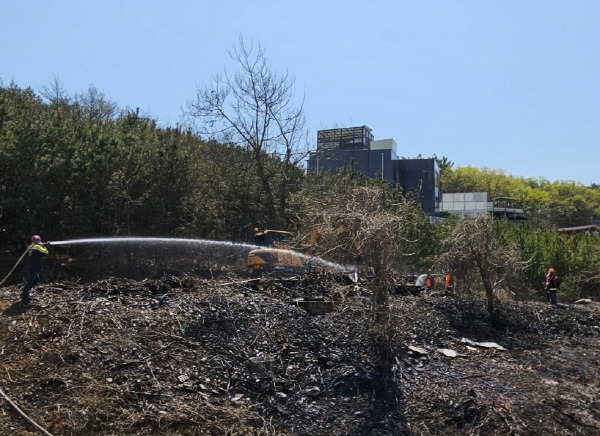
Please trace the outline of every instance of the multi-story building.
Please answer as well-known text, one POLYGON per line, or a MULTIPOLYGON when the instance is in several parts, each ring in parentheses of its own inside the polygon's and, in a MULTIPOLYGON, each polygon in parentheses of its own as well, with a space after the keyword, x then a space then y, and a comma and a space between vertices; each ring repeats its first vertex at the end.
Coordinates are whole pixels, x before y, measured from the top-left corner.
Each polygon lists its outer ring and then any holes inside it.
POLYGON ((335 174, 341 171, 345 167, 353 167, 354 170, 372 178, 379 176, 388 181, 392 186, 401 188, 405 194, 413 195, 415 200, 419 202, 425 213, 430 216, 439 216, 440 211, 441 195, 439 171, 435 158, 428 158, 407 159, 398 157, 397 143, 392 139, 375 140, 370 128, 366 126, 323 130, 317 132, 317 149, 309 154, 307 172, 317 173, 321 171, 329 171, 335 174))

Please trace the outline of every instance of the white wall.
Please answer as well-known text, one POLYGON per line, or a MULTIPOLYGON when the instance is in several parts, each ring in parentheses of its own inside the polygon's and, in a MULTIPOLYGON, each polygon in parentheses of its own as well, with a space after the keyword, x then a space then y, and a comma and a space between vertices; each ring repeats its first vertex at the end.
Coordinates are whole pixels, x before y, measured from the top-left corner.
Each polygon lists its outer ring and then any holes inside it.
POLYGON ((493 207, 493 203, 488 201, 488 196, 487 192, 472 192, 468 193, 442 193, 442 210, 461 217, 466 216, 476 217, 492 209, 493 207))
POLYGON ((397 159, 398 154, 397 151, 397 145, 394 139, 389 139, 375 140, 371 141, 370 150, 387 150, 392 149, 392 158, 397 159))

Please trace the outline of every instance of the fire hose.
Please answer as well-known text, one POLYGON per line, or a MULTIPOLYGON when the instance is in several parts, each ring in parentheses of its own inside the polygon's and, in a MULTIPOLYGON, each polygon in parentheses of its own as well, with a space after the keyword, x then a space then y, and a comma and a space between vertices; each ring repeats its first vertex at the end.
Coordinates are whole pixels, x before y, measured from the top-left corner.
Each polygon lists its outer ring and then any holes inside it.
MULTIPOLYGON (((30 424, 36 428, 39 432, 45 436, 52 436, 50 433, 30 418, 4 393, 4 392, 0 387, 0 394, 14 409, 17 412, 30 424)), ((29 247, 20 257, 17 261, 13 267, 5 277, 0 282, 0 286, 8 279, 25 256, 29 250, 29 247)))
POLYGON ((29 248, 25 250, 25 251, 17 261, 13 267, 5 277, 0 282, 0 286, 7 280, 14 271, 19 264, 25 256, 29 250, 29 248))
POLYGON ((52 436, 52 434, 35 422, 20 409, 4 392, 0 387, 0 394, 17 413, 23 417, 26 421, 37 429, 42 435, 47 436, 52 436))

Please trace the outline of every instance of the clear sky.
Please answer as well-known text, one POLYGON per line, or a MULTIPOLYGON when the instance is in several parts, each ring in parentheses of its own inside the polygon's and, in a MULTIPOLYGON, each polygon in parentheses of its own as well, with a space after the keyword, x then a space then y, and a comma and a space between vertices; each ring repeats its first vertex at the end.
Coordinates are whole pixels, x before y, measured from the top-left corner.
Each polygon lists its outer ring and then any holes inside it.
POLYGON ((395 0, 375 1, 279 1, 104 0, 18 1, 0 0, 0 79, 4 87, 12 82, 38 91, 56 80, 70 93, 82 92, 93 86, 122 108, 137 108, 164 126, 178 123, 186 102, 194 97, 197 85, 205 84, 231 62, 226 52, 237 44, 240 35, 262 45, 276 72, 288 72, 296 79, 296 92, 305 98, 305 113, 314 143, 319 129, 368 125, 377 139, 394 138, 401 157, 445 156, 457 165, 496 168, 516 176, 575 181, 587 184, 600 183, 600 0, 457 1, 395 0))

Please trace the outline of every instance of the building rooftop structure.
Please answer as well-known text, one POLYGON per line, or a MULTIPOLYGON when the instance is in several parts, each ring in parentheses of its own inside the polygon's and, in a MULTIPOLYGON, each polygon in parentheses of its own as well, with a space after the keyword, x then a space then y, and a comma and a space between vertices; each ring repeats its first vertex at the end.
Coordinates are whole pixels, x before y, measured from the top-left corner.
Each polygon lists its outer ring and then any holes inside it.
POLYGON ((335 174, 340 172, 344 167, 351 167, 356 171, 370 178, 380 177, 389 182, 392 186, 401 188, 405 194, 411 193, 427 215, 434 217, 439 215, 441 198, 439 171, 436 160, 432 158, 418 159, 406 159, 398 157, 398 144, 392 139, 375 140, 370 128, 365 125, 356 127, 321 130, 317 132, 317 149, 309 154, 307 166, 307 172, 317 173, 321 171, 328 171, 335 174))
POLYGON ((345 149, 370 149, 370 142, 374 140, 371 129, 364 125, 360 127, 330 129, 326 130, 321 130, 317 132, 317 150, 326 151, 324 150, 345 149))

